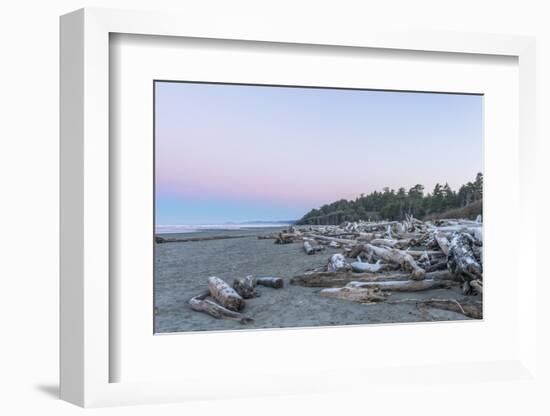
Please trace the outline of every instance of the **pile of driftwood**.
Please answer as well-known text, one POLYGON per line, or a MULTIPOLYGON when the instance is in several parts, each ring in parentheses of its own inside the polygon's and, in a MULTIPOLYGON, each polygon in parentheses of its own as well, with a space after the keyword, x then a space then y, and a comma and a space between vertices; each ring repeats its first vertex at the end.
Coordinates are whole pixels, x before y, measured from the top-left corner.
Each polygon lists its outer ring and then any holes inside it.
POLYGON ((323 296, 366 303, 378 302, 399 303, 413 303, 420 307, 432 307, 454 311, 476 319, 482 318, 481 296, 483 289, 482 269, 483 263, 483 230, 480 216, 476 221, 449 219, 424 222, 409 216, 403 221, 365 222, 344 223, 339 226, 325 226, 292 228, 280 235, 286 240, 303 242, 304 251, 308 254, 319 252, 326 246, 341 248, 342 252, 331 256, 326 266, 308 271, 291 279, 291 284, 325 288, 319 293, 323 296), (410 292, 450 287, 454 285, 462 285, 462 299, 434 299, 422 300, 408 299, 396 301, 388 301, 389 293, 401 291, 410 292), (475 298, 468 295, 480 295, 475 298))
POLYGON ((247 276, 243 278, 235 279, 232 287, 222 279, 218 277, 213 276, 208 278, 208 289, 204 292, 190 299, 189 304, 192 309, 196 311, 203 312, 219 319, 232 319, 244 324, 254 321, 252 318, 241 313, 245 306, 245 299, 261 296, 255 288, 259 285, 278 289, 283 287, 283 279, 275 277, 259 277, 247 276))
MULTIPOLYGON (((420 308, 435 308, 453 311, 474 319, 482 319, 483 265, 483 230, 481 216, 476 220, 451 219, 422 221, 409 216, 403 221, 373 222, 369 221, 349 222, 336 226, 313 226, 291 227, 285 231, 257 237, 273 239, 275 244, 301 243, 305 254, 312 255, 322 252, 328 247, 341 251, 331 255, 326 265, 292 277, 290 284, 321 288, 320 296, 364 303, 413 304, 420 308), (390 296, 394 292, 415 292, 436 289, 445 289, 460 285, 463 297, 459 298, 400 299, 394 300, 390 296)), ((208 277, 208 290, 192 298, 189 303, 193 310, 206 313, 216 318, 234 319, 242 323, 253 322, 252 318, 242 313, 246 300, 260 295, 256 287, 260 285, 275 288, 284 287, 282 278, 245 276, 234 280, 232 286, 219 277, 208 277)))

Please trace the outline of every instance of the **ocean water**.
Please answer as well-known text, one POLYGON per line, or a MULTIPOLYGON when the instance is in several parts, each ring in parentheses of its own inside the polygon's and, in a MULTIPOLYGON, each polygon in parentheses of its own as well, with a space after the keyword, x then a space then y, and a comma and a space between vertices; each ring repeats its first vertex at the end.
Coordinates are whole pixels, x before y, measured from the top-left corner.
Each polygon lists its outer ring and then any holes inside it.
POLYGON ((155 228, 155 234, 194 233, 214 230, 225 231, 250 229, 267 228, 277 228, 290 226, 292 223, 278 222, 258 222, 256 223, 252 222, 248 223, 235 223, 213 224, 202 224, 198 225, 194 224, 190 225, 186 224, 180 225, 157 225, 155 228))

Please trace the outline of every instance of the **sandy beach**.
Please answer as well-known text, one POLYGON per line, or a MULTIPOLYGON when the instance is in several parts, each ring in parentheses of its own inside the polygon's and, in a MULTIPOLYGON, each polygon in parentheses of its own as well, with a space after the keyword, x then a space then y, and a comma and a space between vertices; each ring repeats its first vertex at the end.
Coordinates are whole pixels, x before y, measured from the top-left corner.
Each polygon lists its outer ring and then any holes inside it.
MULTIPOLYGON (((449 311, 431 308, 418 309, 414 304, 364 304, 318 296, 321 289, 290 285, 289 278, 301 274, 308 269, 325 265, 329 256, 342 250, 327 248, 324 252, 307 256, 299 243, 276 245, 272 239, 258 239, 257 235, 266 235, 279 230, 275 228, 247 228, 230 230, 206 230, 193 233, 171 234, 161 234, 160 237, 181 238, 212 236, 234 236, 238 238, 155 244, 155 304, 157 311, 155 318, 155 333, 200 331, 323 326, 461 320, 468 320, 464 315, 449 311), (207 289, 208 276, 217 276, 232 284, 233 279, 245 275, 281 277, 285 283, 284 289, 260 288, 261 296, 247 301, 244 313, 253 318, 254 322, 244 325, 236 321, 216 319, 206 314, 191 310, 188 304, 189 299, 207 289)), ((409 293, 401 292, 392 294, 391 299, 461 298, 462 294, 459 287, 409 293)))

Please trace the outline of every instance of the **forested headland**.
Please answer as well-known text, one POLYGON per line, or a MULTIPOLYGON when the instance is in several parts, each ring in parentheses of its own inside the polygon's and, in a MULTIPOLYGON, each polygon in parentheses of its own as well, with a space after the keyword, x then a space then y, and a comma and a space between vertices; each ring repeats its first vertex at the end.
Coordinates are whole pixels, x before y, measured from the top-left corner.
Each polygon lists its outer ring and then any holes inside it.
POLYGON ((483 183, 483 174, 478 172, 474 180, 463 185, 456 192, 446 183, 442 185, 437 183, 432 191, 425 194, 424 185, 418 184, 409 189, 401 188, 397 190, 385 188, 381 191, 375 191, 367 195, 362 194, 354 200, 343 199, 324 205, 317 209, 313 209, 297 221, 296 225, 335 225, 346 221, 373 220, 381 219, 396 220, 403 220, 407 214, 420 219, 432 219, 444 217, 463 218, 473 218, 482 213, 483 183))

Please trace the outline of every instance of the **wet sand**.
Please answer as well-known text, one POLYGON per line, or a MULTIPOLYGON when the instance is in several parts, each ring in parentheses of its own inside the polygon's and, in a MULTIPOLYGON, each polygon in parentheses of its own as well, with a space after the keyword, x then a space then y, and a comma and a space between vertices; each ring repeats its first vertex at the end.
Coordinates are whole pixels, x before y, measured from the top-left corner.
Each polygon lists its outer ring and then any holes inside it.
MULTIPOLYGON (((258 239, 257 235, 266 235, 278 230, 274 228, 256 229, 215 230, 181 234, 166 234, 161 237, 180 238, 200 237, 217 235, 246 237, 225 239, 155 244, 155 304, 157 311, 155 318, 155 333, 161 333, 193 331, 233 330, 268 328, 300 327, 456 320, 467 320, 468 318, 458 313, 430 308, 421 310, 412 304, 363 304, 319 296, 320 289, 289 285, 289 278, 302 273, 307 269, 325 265, 329 256, 342 250, 328 248, 323 252, 309 256, 304 253, 301 242, 277 246, 272 239, 258 239), (286 285, 281 290, 258 286, 260 297, 247 300, 243 313, 255 319, 253 323, 244 325, 232 320, 222 320, 191 310, 187 302, 192 297, 207 289, 208 276, 219 276, 231 284, 234 278, 247 275, 282 277, 286 285)), ((460 288, 452 288, 410 293, 393 293, 389 299, 395 299, 462 298, 460 288)))

